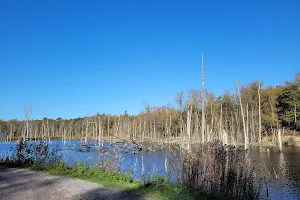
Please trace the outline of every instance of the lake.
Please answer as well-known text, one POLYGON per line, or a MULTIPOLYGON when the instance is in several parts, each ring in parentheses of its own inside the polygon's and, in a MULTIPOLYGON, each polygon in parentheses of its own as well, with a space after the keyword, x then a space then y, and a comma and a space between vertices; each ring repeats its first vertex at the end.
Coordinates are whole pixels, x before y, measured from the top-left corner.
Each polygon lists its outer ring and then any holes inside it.
MULTIPOLYGON (((269 199, 300 199, 300 147, 284 147, 283 152, 279 152, 277 148, 257 147, 252 147, 249 149, 250 161, 254 164, 256 177, 260 177, 265 176, 267 185, 269 190, 269 199)), ((110 153, 112 156, 112 149, 119 149, 118 154, 122 159, 120 162, 121 169, 124 173, 129 170, 133 171, 133 178, 139 179, 152 174, 157 174, 165 176, 170 173, 173 180, 175 179, 173 172, 169 163, 170 158, 174 159, 175 157, 180 160, 180 150, 174 146, 168 147, 158 147, 152 150, 155 151, 131 151, 123 151, 124 144, 117 144, 112 146, 108 143, 104 143, 104 147, 111 150, 110 153)), ((51 147, 59 146, 59 153, 63 154, 63 159, 71 165, 77 162, 86 162, 95 163, 99 157, 103 157, 103 153, 97 151, 97 142, 90 142, 87 148, 80 145, 81 141, 71 140, 70 145, 64 143, 60 140, 51 141, 51 147)), ((10 143, 0 143, 0 157, 11 155, 10 148, 15 146, 14 142, 10 143)), ((266 194, 265 183, 264 181, 261 187, 262 194, 266 194)))

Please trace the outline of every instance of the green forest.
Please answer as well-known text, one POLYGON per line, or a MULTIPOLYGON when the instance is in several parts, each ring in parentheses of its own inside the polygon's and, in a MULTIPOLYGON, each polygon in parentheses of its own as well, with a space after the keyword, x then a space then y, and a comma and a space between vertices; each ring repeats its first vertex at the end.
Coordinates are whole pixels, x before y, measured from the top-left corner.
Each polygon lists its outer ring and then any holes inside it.
POLYGON ((219 140, 227 144, 257 144, 262 143, 263 138, 274 136, 271 142, 275 142, 275 134, 277 130, 281 129, 285 135, 291 135, 298 136, 300 129, 300 74, 296 74, 294 79, 286 81, 284 84, 276 86, 264 86, 262 81, 254 81, 246 85, 240 87, 236 81, 237 90, 233 92, 226 91, 220 96, 216 96, 213 92, 192 89, 186 92, 180 92, 175 96, 173 105, 169 105, 158 107, 147 105, 144 108, 138 115, 128 115, 126 111, 121 115, 98 114, 72 119, 49 119, 45 117, 42 119, 32 119, 31 107, 28 106, 24 108, 24 120, 21 121, 14 119, 8 121, 0 120, 0 133, 4 134, 7 141, 19 138, 27 138, 31 139, 46 138, 50 140, 53 138, 61 138, 66 142, 71 139, 83 139, 86 141, 91 139, 101 141, 111 139, 138 141, 189 142, 205 142, 219 140))

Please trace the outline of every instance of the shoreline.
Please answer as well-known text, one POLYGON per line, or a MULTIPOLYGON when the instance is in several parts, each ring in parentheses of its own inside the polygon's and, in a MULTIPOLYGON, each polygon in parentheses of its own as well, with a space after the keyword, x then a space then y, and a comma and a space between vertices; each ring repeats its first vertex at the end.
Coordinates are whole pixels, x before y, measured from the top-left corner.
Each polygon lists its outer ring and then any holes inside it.
MULTIPOLYGON (((108 142, 114 144, 120 143, 121 144, 126 144, 124 143, 130 144, 143 145, 145 144, 159 146, 174 145, 178 145, 181 147, 185 145, 188 145, 189 143, 186 138, 177 138, 158 141, 153 141, 149 140, 141 141, 137 142, 132 140, 128 140, 116 138, 110 138, 107 137, 103 138, 102 142, 108 142)), ((282 146, 285 147, 300 147, 300 136, 286 135, 287 136, 282 136, 282 146)), ((274 145, 274 143, 272 143, 272 136, 268 136, 266 137, 262 137, 262 142, 261 144, 255 143, 249 144, 249 147, 259 147, 257 146, 266 147, 279 147, 276 143, 277 142, 276 140, 274 145)), ((10 141, 4 140, 0 141, 1 142, 5 143, 10 142, 14 142, 20 140, 20 138, 12 138, 12 140, 10 141)), ((66 144, 70 140, 84 141, 83 140, 82 138, 72 138, 70 139, 66 139, 66 144)), ((32 139, 31 137, 30 141, 41 140, 49 140, 48 138, 40 138, 32 139)), ((54 137, 50 139, 51 140, 60 140, 64 141, 63 138, 59 137, 54 137)), ((243 142, 238 144, 227 144, 225 145, 244 146, 243 142)), ((194 141, 190 143, 192 145, 202 144, 198 141, 194 141)), ((87 141, 99 142, 97 139, 89 138, 89 140, 87 141)))

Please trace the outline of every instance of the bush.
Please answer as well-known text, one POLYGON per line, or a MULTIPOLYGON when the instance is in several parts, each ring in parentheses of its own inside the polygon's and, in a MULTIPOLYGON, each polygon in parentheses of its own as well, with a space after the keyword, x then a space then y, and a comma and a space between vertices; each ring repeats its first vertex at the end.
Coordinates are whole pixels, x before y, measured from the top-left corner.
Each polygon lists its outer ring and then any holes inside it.
POLYGON ((49 144, 45 141, 42 140, 32 143, 26 140, 22 140, 17 144, 15 149, 11 148, 13 152, 11 157, 7 157, 0 162, 3 164, 25 167, 40 168, 51 165, 59 163, 61 160, 61 156, 58 155, 58 145, 55 149, 50 149, 49 144))

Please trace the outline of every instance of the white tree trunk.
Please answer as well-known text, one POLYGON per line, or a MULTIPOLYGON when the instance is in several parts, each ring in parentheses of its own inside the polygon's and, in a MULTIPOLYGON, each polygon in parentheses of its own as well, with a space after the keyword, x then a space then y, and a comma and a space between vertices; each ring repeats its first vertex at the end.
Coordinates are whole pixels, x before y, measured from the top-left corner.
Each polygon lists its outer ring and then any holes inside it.
POLYGON ((281 129, 278 129, 278 143, 279 151, 281 152, 282 151, 282 147, 281 134, 281 129))
POLYGON ((261 121, 261 102, 260 91, 261 83, 259 82, 258 92, 259 102, 259 125, 258 140, 259 138, 258 143, 261 144, 261 134, 262 130, 261 121))
POLYGON ((202 93, 201 97, 202 103, 202 125, 201 134, 202 132, 201 137, 202 135, 201 140, 201 142, 204 143, 205 129, 206 125, 205 127, 205 110, 204 112, 205 107, 204 102, 205 104, 204 99, 204 57, 202 53, 202 93))
POLYGON ((246 130, 245 118, 244 115, 242 103, 241 96, 238 84, 238 81, 236 81, 236 85, 238 93, 240 104, 241 111, 243 123, 244 137, 244 148, 247 149, 248 147, 248 142, 249 144, 248 140, 248 136, 246 130))

